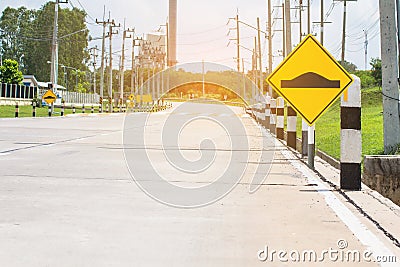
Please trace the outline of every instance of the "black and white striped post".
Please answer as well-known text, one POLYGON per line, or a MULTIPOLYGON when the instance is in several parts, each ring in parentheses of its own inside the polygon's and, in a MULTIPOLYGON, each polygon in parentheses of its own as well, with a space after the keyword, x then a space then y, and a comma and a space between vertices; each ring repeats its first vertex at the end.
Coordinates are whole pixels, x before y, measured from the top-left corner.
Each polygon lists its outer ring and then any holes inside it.
POLYGON ((85 113, 85 104, 82 104, 82 113, 85 113))
POLYGON ((264 126, 267 129, 271 128, 270 127, 270 117, 271 111, 270 106, 271 102, 271 98, 267 93, 267 96, 265 98, 266 103, 265 112, 265 118, 264 123, 265 121, 264 126))
POLYGON ((94 111, 94 106, 92 104, 91 108, 91 112, 93 115, 94 111))
POLYGON ((308 147, 307 149, 308 141, 308 126, 307 122, 303 119, 302 120, 302 155, 303 157, 308 155, 308 147))
POLYGON ((75 105, 72 105, 72 113, 75 114, 76 112, 75 105))
POLYGON ((36 101, 34 101, 33 104, 32 116, 35 117, 36 117, 36 101))
POLYGON ((340 176, 340 188, 347 190, 361 190, 361 170, 362 148, 361 125, 361 86, 360 79, 352 74, 354 81, 352 84, 344 94, 341 99, 341 148, 340 167, 341 171, 340 176))
POLYGON ((287 145, 292 148, 295 149, 296 149, 296 142, 297 144, 296 135, 297 115, 296 111, 288 104, 287 109, 287 145))
POLYGON ((257 121, 257 104, 254 104, 252 107, 252 111, 251 115, 253 118, 254 119, 257 121))
POLYGON ((48 116, 51 117, 52 115, 52 109, 51 105, 48 105, 48 116))
POLYGON ((18 118, 19 114, 19 107, 18 102, 16 102, 15 107, 15 118, 18 118))
POLYGON ((265 107, 266 109, 265 99, 266 98, 262 97, 261 107, 259 117, 260 115, 260 125, 264 125, 265 123, 265 107))
POLYGON ((100 101, 99 109, 99 113, 102 113, 102 103, 100 101))
POLYGON ((261 106, 260 101, 260 100, 258 95, 256 95, 255 98, 255 118, 258 123, 260 122, 260 107, 261 109, 260 104, 261 106))
POLYGON ((269 126, 270 133, 271 133, 275 134, 276 128, 276 99, 271 98, 270 103, 270 128, 269 126))
POLYGON ((281 140, 284 140, 284 100, 282 97, 278 97, 276 100, 276 137, 281 140))
POLYGON ((256 106, 256 120, 259 124, 260 120, 260 115, 261 103, 257 103, 256 106))
POLYGON ((62 103, 61 110, 61 114, 59 115, 64 116, 65 105, 66 104, 62 103))

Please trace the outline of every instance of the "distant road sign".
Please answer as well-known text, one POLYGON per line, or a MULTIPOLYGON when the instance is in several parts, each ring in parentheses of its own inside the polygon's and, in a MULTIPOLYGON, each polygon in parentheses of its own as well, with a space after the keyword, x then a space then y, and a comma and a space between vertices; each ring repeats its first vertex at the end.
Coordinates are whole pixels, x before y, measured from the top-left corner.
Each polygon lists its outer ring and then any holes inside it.
POLYGON ((134 97, 135 97, 134 94, 130 94, 129 96, 129 100, 132 101, 133 101, 134 97))
POLYGON ((313 125, 318 118, 323 114, 353 81, 352 78, 346 71, 312 35, 308 35, 273 72, 267 79, 268 83, 306 120, 309 125, 313 125))
POLYGON ((100 97, 99 100, 99 104, 102 104, 103 102, 103 97, 100 97))
POLYGON ((57 98, 57 97, 53 92, 52 90, 47 90, 45 94, 43 95, 42 99, 49 105, 53 103, 57 98))

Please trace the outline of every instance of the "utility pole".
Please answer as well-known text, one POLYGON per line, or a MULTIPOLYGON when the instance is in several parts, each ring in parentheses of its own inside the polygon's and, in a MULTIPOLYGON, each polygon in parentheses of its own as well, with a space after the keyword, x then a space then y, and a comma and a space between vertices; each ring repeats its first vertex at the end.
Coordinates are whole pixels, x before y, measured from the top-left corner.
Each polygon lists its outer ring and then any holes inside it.
POLYGON ((343 16, 342 34, 342 42, 341 55, 341 59, 342 65, 345 59, 345 51, 346 27, 347 9, 347 1, 358 1, 356 0, 333 0, 336 1, 341 1, 344 3, 343 16))
MULTIPOLYGON (((272 48, 272 15, 271 0, 268 0, 268 22, 267 26, 268 38, 268 74, 272 73, 272 65, 273 61, 272 48)), ((268 84, 269 90, 269 95, 272 96, 272 86, 271 88, 268 84)))
POLYGON ((283 45, 282 50, 283 58, 284 60, 287 54, 286 51, 286 26, 287 28, 286 22, 285 9, 285 5, 286 4, 282 3, 282 39, 283 45))
POLYGON ((93 72, 93 91, 95 95, 96 93, 96 60, 98 55, 97 54, 98 49, 96 45, 95 47, 90 48, 89 51, 94 51, 90 54, 93 56, 93 69, 94 67, 93 72))
POLYGON ((259 65, 259 70, 260 88, 262 95, 263 93, 263 77, 262 62, 262 58, 261 41, 260 24, 260 20, 258 16, 257 18, 257 25, 258 39, 258 43, 259 65))
POLYGON ((122 37, 122 48, 120 62, 120 94, 119 99, 122 103, 123 100, 124 84, 124 66, 125 48, 126 30, 125 26, 126 23, 126 19, 124 18, 123 32, 122 37))
MULTIPOLYGON (((254 83, 257 87, 258 81, 258 77, 257 72, 258 68, 257 64, 258 66, 258 52, 257 41, 257 37, 254 37, 254 79, 255 77, 254 82, 254 83)), ((254 96, 256 92, 253 92, 253 96, 254 96)))
POLYGON ((281 6, 282 12, 282 54, 283 60, 285 59, 286 55, 286 33, 285 28, 286 30, 285 19, 285 5, 283 2, 281 6))
MULTIPOLYGON (((52 88, 53 92, 57 92, 58 76, 58 14, 59 4, 62 3, 68 3, 68 0, 56 0, 55 5, 54 24, 53 33, 52 44, 51 65, 51 74, 50 81, 52 85, 52 88)), ((52 102, 51 107, 51 112, 55 111, 54 110, 54 105, 52 102)))
POLYGON ((236 18, 236 25, 237 35, 236 39, 237 43, 237 71, 240 72, 240 39, 239 22, 239 16, 237 13, 236 18))
POLYGON ((58 20, 59 4, 62 3, 68 3, 68 0, 64 0, 64 1, 60 0, 56 0, 55 4, 54 23, 53 31, 52 44, 51 65, 51 74, 50 81, 53 85, 53 90, 57 91, 58 75, 58 20))
MULTIPOLYGON (((282 29, 276 29, 272 31, 277 32, 282 32, 282 54, 283 60, 285 57, 285 26, 284 19, 285 21, 284 14, 284 4, 278 6, 274 6, 274 8, 280 8, 282 11, 282 17, 278 17, 273 19, 276 20, 282 20, 282 29)), ((280 51, 279 49, 278 52, 280 51)), ((272 95, 271 96, 272 98, 272 95)))
POLYGON ((287 56, 292 50, 291 31, 291 27, 290 4, 290 0, 285 0, 285 23, 286 27, 285 31, 286 39, 286 50, 287 56))
POLYGON ((133 34, 126 37, 128 38, 132 38, 132 51, 131 74, 131 94, 133 94, 135 90, 136 74, 135 54, 135 45, 136 47, 135 40, 135 29, 130 30, 129 27, 126 31, 127 33, 131 33, 133 34))
POLYGON ((169 33, 168 40, 169 44, 168 48, 169 62, 168 66, 175 66, 177 62, 176 56, 177 42, 176 44, 177 34, 177 0, 169 0, 169 24, 168 35, 169 33))
MULTIPOLYGON (((109 82, 109 87, 108 94, 110 99, 111 97, 111 101, 112 103, 113 96, 112 92, 113 82, 113 72, 112 68, 113 62, 112 64, 113 59, 112 54, 112 37, 114 34, 118 34, 118 29, 117 31, 113 31, 113 28, 118 27, 120 27, 120 24, 118 25, 115 24, 114 20, 112 20, 109 26, 109 34, 108 32, 109 40, 109 82)), ((110 110, 110 114, 112 111, 112 106, 111 102, 109 106, 110 110)))
POLYGON ((398 52, 396 48, 397 44, 397 38, 396 36, 397 30, 395 10, 396 10, 395 0, 380 0, 379 3, 380 16, 381 42, 382 76, 383 111, 384 141, 384 150, 385 154, 392 152, 400 142, 399 99, 398 68, 398 52))
POLYGON ((136 44, 136 40, 137 41, 141 42, 143 40, 140 38, 136 38, 135 35, 135 30, 133 30, 132 50, 132 66, 131 81, 131 85, 132 89, 131 93, 137 95, 136 89, 138 86, 139 79, 138 78, 138 73, 136 63, 135 50, 135 46, 140 46, 140 42, 139 44, 136 44))
POLYGON ((128 38, 135 38, 131 35, 127 35, 128 32, 134 32, 129 29, 129 27, 126 31, 125 26, 125 18, 124 21, 124 27, 122 45, 121 59, 120 78, 120 97, 121 101, 123 101, 124 85, 124 71, 125 65, 124 67, 125 59, 125 39, 128 38))
POLYGON ((122 55, 118 55, 118 70, 119 72, 117 76, 118 82, 119 83, 118 86, 120 90, 119 93, 120 94, 119 97, 114 97, 117 99, 118 105, 122 104, 121 89, 121 81, 120 81, 122 74, 121 76, 122 60, 121 62, 122 58, 122 55))
MULTIPOLYGON (((236 14, 236 17, 232 18, 229 18, 228 24, 231 19, 236 21, 236 38, 234 39, 228 39, 231 40, 235 40, 236 44, 236 66, 237 72, 240 72, 240 35, 239 22, 240 24, 239 18, 239 14, 236 14)), ((230 32, 231 29, 229 29, 229 31, 230 32)), ((233 27, 232 30, 234 29, 233 27)), ((228 32, 228 36, 229 34, 228 32)))
MULTIPOLYGON (((399 58, 398 59, 398 67, 399 65, 400 66, 400 6, 400 0, 396 0, 396 7, 397 13, 396 11, 397 19, 397 32, 398 54, 399 58)), ((399 73, 399 77, 400 77, 400 73, 399 73)), ((399 70, 400 72, 400 67, 399 70)), ((400 109, 400 107, 398 108, 400 109)), ((400 112, 400 110, 398 111, 400 112)))
POLYGON ((323 46, 324 40, 324 0, 321 0, 320 13, 320 42, 323 46))
POLYGON ((311 15, 310 8, 311 10, 310 5, 310 0, 307 0, 307 33, 310 34, 311 32, 311 15))
POLYGON ((301 41, 303 36, 302 31, 302 11, 303 5, 302 0, 299 0, 299 44, 301 41))
POLYGON ((341 62, 342 66, 344 64, 345 56, 345 42, 346 24, 346 12, 347 2, 348 1, 344 0, 344 4, 343 19, 342 40, 341 57, 341 62))
POLYGON ((367 30, 364 30, 365 41, 364 44, 365 55, 363 56, 365 56, 364 60, 365 66, 365 70, 367 70, 368 52, 368 34, 367 30))
POLYGON ((100 97, 103 98, 104 94, 104 81, 105 61, 105 39, 109 36, 106 36, 106 28, 109 23, 110 25, 110 20, 105 21, 105 7, 104 5, 103 20, 104 21, 98 21, 96 18, 96 24, 102 25, 103 27, 102 43, 101 58, 101 64, 100 83, 100 97))
POLYGON ((245 69, 244 62, 244 58, 242 58, 242 63, 243 79, 243 97, 245 100, 246 92, 246 78, 245 69))
POLYGON ((167 67, 168 67, 172 66, 170 64, 170 55, 169 48, 170 44, 169 37, 169 24, 167 20, 166 25, 166 37, 167 41, 166 43, 167 47, 166 51, 167 67))
POLYGON ((254 98, 256 89, 255 89, 257 85, 257 76, 256 72, 257 66, 257 57, 256 42, 256 38, 254 38, 255 42, 255 45, 253 50, 252 59, 252 71, 253 81, 251 93, 251 99, 253 100, 254 98))

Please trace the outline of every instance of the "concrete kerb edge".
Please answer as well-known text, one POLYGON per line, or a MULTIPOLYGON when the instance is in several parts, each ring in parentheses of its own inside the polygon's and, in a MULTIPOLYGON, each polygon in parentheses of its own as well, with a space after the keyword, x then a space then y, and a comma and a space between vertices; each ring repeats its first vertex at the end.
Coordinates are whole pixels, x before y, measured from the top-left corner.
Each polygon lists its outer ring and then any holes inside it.
MULTIPOLYGON (((292 148, 288 147, 285 140, 279 140, 274 134, 275 140, 281 144, 296 157, 299 161, 303 163, 306 168, 313 173, 324 183, 330 188, 339 193, 344 199, 346 201, 356 209, 358 213, 372 223, 376 227, 378 231, 382 232, 385 236, 391 240, 395 246, 400 248, 400 241, 389 232, 381 226, 379 222, 374 219, 352 198, 347 194, 346 195, 346 190, 342 190, 339 185, 337 185, 325 176, 315 168, 315 170, 310 169, 307 163, 301 155, 300 152, 292 148)), ((400 214, 400 207, 398 206, 389 199, 385 197, 378 192, 370 188, 362 182, 362 190, 375 199, 381 204, 384 205, 397 214, 400 214)), ((340 173, 340 162, 325 153, 321 151, 317 150, 317 159, 324 163, 325 163, 332 167, 336 172, 340 173), (335 167, 338 165, 339 163, 339 168, 335 167)), ((269 131, 260 125, 253 118, 253 122, 258 125, 265 131, 269 133, 269 131)))

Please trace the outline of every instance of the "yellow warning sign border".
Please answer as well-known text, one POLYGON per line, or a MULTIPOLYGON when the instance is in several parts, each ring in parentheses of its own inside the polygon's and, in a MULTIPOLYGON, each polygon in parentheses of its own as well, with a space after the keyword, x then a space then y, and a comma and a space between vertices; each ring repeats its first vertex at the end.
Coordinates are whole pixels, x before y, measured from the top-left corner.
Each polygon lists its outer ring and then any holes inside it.
POLYGON ((276 92, 286 100, 307 123, 311 126, 320 118, 323 114, 340 96, 350 85, 355 80, 351 76, 339 63, 315 38, 312 34, 308 34, 298 45, 275 69, 267 78, 267 82, 273 87, 276 92), (307 39, 311 39, 337 66, 350 80, 339 92, 327 106, 311 121, 295 106, 291 102, 271 80, 274 75, 284 66, 295 53, 299 51, 302 46, 309 40, 307 39))

